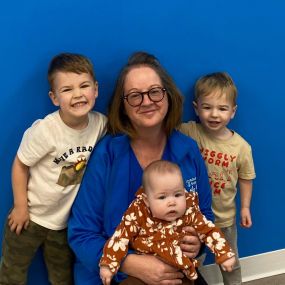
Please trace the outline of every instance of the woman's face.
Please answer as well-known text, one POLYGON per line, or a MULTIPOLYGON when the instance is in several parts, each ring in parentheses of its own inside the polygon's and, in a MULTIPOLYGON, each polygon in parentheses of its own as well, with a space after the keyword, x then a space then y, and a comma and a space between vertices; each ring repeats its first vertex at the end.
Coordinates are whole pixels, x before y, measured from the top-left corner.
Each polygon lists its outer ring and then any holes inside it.
MULTIPOLYGON (((126 100, 124 100, 124 105, 127 115, 136 131, 139 133, 144 130, 145 131, 151 128, 161 128, 164 119, 167 113, 168 109, 168 99, 166 91, 164 97, 160 102, 152 102, 146 94, 144 94, 143 102, 140 106, 134 107, 130 106, 126 100)), ((152 68, 144 66, 140 66, 142 67, 137 67, 130 70, 125 79, 124 92, 124 96, 132 92, 144 92, 148 91, 153 88, 158 87, 163 87, 160 79, 158 75, 152 68)))

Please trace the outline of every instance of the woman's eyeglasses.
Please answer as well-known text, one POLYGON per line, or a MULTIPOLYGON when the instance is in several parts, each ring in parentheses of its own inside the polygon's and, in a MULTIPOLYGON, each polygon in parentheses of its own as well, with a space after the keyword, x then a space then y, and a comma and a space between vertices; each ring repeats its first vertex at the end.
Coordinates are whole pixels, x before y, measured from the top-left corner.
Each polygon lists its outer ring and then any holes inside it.
POLYGON ((132 92, 128 94, 122 96, 122 98, 126 100, 130 106, 135 107, 137 107, 141 105, 143 101, 144 97, 144 95, 147 95, 150 101, 157 103, 158 102, 162 101, 165 95, 166 89, 161 87, 154 87, 147 91, 143 92, 132 92))

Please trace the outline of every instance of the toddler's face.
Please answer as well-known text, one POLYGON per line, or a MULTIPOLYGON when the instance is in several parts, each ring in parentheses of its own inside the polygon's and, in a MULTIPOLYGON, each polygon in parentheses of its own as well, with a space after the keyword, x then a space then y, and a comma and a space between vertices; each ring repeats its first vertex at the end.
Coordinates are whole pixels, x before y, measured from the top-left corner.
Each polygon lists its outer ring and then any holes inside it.
POLYGON ((214 135, 223 135, 230 120, 234 118, 237 106, 234 106, 232 102, 227 98, 226 94, 222 94, 218 91, 215 91, 206 96, 203 96, 198 99, 198 101, 193 103, 194 105, 195 111, 200 120, 201 124, 208 133, 214 135))
POLYGON ((167 221, 173 221, 179 218, 185 213, 186 209, 186 202, 185 191, 182 178, 178 173, 167 173, 158 175, 157 173, 152 173, 154 174, 150 174, 148 187, 151 189, 146 190, 147 194, 148 205, 150 209, 153 216, 159 219, 167 221))
POLYGON ((79 74, 71 72, 57 72, 54 79, 53 86, 53 90, 49 94, 54 104, 55 105, 60 107, 60 114, 63 120, 67 125, 71 124, 72 125, 85 120, 88 118, 88 114, 93 108, 95 104, 96 97, 98 96, 98 88, 97 84, 91 75, 87 73, 83 73, 79 74))

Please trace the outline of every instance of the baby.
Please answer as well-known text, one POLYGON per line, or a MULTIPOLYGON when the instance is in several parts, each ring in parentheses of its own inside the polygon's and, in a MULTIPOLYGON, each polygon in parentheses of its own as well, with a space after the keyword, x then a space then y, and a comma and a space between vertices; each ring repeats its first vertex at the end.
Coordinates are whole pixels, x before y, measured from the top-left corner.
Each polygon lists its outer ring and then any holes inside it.
MULTIPOLYGON (((143 187, 138 191, 136 199, 132 202, 128 209, 125 213, 113 236, 107 242, 103 250, 103 255, 100 261, 100 276, 104 285, 110 284, 113 276, 119 270, 120 264, 127 253, 129 243, 138 253, 155 255, 159 257, 169 264, 181 269, 188 279, 193 280, 197 278, 197 274, 195 269, 198 265, 197 260, 188 258, 180 248, 180 241, 184 234, 183 228, 186 226, 193 226, 201 238, 215 255, 217 263, 221 264, 224 270, 231 271, 235 263, 235 255, 219 229, 201 213, 198 204, 198 197, 196 192, 187 192, 184 188, 182 175, 178 165, 168 161, 159 160, 152 163, 145 168, 143 178, 143 187)), ((137 284, 142 284, 140 280, 137 284)))

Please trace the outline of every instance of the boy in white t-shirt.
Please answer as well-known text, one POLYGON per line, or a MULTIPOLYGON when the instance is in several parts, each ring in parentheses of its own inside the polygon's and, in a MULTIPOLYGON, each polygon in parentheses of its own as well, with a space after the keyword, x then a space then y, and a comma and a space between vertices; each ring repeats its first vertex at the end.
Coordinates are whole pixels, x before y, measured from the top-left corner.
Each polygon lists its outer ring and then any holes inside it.
POLYGON ((49 95, 54 105, 59 107, 59 110, 48 115, 43 119, 35 121, 31 127, 26 130, 12 167, 12 185, 14 197, 14 205, 8 217, 3 244, 3 250, 0 268, 0 284, 15 284, 20 285, 26 283, 28 268, 38 248, 42 246, 50 283, 54 285, 66 285, 73 284, 73 274, 72 270, 73 256, 67 242, 67 235, 66 231, 67 221, 72 204, 76 196, 87 162, 95 144, 106 133, 106 117, 100 113, 92 111, 98 94, 98 84, 96 80, 92 64, 86 57, 78 54, 62 53, 53 58, 49 65, 48 78, 51 88, 49 95))
MULTIPOLYGON (((220 227, 228 241, 238 257, 236 220, 236 210, 235 199, 237 192, 237 184, 239 184, 241 207, 240 212, 241 226, 245 228, 250 228, 252 224, 250 209, 250 205, 252 193, 252 181, 255 177, 255 173, 251 148, 249 144, 238 134, 227 127, 230 120, 234 118, 237 107, 236 103, 237 91, 236 87, 231 77, 226 72, 218 72, 203 76, 196 82, 195 89, 195 98, 193 103, 195 111, 200 120, 200 124, 192 121, 181 125, 180 131, 196 140, 206 164, 212 190, 212 208, 215 215, 215 224, 220 227)), ((237 258, 237 263, 232 272, 221 271, 225 285, 242 284, 240 263, 237 258)))

